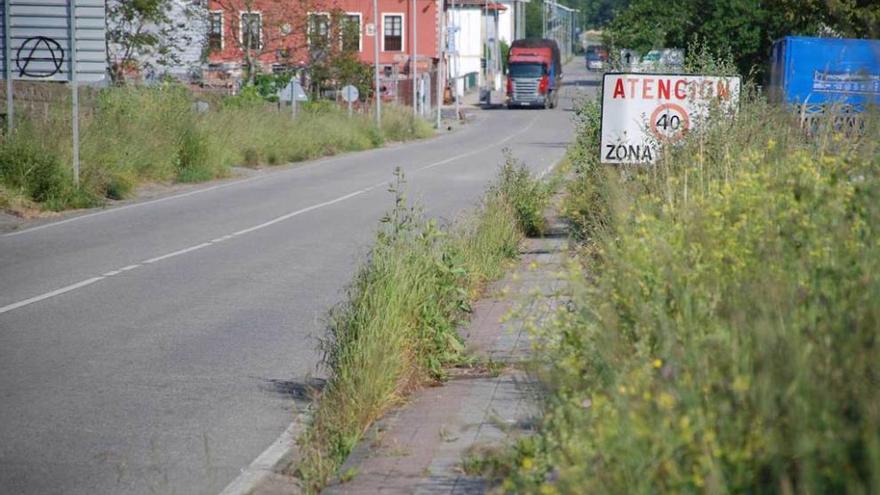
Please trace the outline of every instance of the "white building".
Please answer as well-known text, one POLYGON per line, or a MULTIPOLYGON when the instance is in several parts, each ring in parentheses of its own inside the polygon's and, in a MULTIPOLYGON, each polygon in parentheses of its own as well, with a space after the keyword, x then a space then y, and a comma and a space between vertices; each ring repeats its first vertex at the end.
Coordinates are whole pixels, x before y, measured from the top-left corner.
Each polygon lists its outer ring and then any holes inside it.
POLYGON ((499 13, 499 39, 505 42, 509 46, 514 40, 525 38, 525 12, 526 4, 530 0, 497 0, 507 8, 499 13))
POLYGON ((497 43, 499 28, 499 14, 508 8, 502 3, 486 0, 456 0, 447 4, 446 18, 448 34, 448 58, 449 76, 454 82, 453 86, 459 97, 477 87, 490 87, 496 90, 500 89, 500 51, 497 43))

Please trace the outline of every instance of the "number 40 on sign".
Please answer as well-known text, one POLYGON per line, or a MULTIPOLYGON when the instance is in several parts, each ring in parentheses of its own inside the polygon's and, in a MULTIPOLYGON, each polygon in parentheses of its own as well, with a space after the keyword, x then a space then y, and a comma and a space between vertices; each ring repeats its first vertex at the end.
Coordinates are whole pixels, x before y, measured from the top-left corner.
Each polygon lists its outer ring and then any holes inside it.
POLYGON ((602 108, 601 161, 607 163, 649 163, 656 160, 661 147, 680 141, 690 131, 707 122, 713 102, 726 110, 735 111, 738 105, 741 81, 739 77, 693 76, 660 74, 643 74, 609 73, 604 76, 602 108))

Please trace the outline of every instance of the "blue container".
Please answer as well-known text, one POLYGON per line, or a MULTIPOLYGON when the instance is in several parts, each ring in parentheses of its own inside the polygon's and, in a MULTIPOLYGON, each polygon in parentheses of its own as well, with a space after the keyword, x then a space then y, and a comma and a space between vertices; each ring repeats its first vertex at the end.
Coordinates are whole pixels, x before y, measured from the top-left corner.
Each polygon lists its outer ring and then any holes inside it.
POLYGON ((806 106, 808 111, 816 111, 828 104, 841 104, 851 106, 853 110, 862 111, 866 105, 880 105, 880 40, 824 38, 789 36, 774 42, 771 57, 771 77, 769 93, 773 101, 806 106))

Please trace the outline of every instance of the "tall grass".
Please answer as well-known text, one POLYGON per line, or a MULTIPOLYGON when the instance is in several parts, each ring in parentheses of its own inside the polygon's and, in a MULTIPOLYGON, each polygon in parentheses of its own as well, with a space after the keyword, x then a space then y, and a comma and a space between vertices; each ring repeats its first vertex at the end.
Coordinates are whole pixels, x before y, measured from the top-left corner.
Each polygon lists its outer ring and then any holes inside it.
POLYGON ((385 109, 381 128, 367 115, 356 115, 351 118, 334 104, 305 104, 295 120, 286 112, 278 112, 261 100, 238 97, 216 100, 207 112, 198 112, 192 94, 183 86, 163 85, 155 87, 121 87, 102 90, 96 95, 94 107, 81 116, 81 189, 72 187, 69 114, 60 111, 42 119, 29 118, 20 120, 13 135, 0 138, 0 182, 5 199, 0 202, 9 204, 13 198, 32 202, 33 206, 54 210, 99 204, 104 198, 119 199, 130 196, 137 185, 146 182, 195 182, 226 176, 232 166, 272 165, 306 160, 347 151, 355 151, 380 146, 387 140, 403 140, 426 137, 432 134, 430 126, 404 108, 390 106, 385 109))
POLYGON ((500 275, 505 260, 516 256, 523 223, 514 206, 516 202, 525 202, 525 194, 538 189, 534 179, 509 173, 520 169, 507 164, 477 210, 448 229, 439 229, 434 220, 424 218, 418 209, 408 206, 398 183, 395 206, 383 221, 368 261, 355 277, 346 303, 332 313, 329 337, 324 346, 326 364, 330 378, 320 397, 311 425, 300 441, 303 460, 297 467, 299 475, 311 491, 319 490, 334 473, 371 423, 414 388, 426 382, 443 379, 443 366, 460 359, 463 348, 456 326, 470 310, 470 304, 487 281, 500 275))
POLYGON ((572 272, 572 306, 541 332, 542 377, 550 390, 539 437, 521 442, 508 460, 502 490, 521 493, 880 493, 880 242, 880 132, 876 116, 869 118, 862 133, 848 133, 829 127, 807 137, 791 116, 754 95, 744 102, 738 117, 694 135, 652 167, 605 169, 595 161, 595 115, 586 115, 581 128, 579 174, 565 208, 590 248, 581 268, 572 272))

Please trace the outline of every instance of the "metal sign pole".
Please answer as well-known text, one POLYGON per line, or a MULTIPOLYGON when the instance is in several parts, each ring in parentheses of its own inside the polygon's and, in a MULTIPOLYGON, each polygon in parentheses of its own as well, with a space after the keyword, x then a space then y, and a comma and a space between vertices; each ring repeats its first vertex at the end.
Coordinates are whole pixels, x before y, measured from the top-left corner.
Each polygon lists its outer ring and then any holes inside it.
POLYGON ((74 183, 76 187, 79 187, 80 178, 79 145, 79 113, 78 90, 76 31, 76 0, 69 0, 69 34, 70 79, 72 98, 72 124, 73 146, 73 163, 74 183))
POLYGON ((412 99, 414 116, 418 116, 417 80, 417 4, 416 0, 412 0, 412 12, 413 10, 412 19, 412 66, 412 99))
POLYGON ((438 61, 436 71, 436 120, 435 127, 439 130, 441 126, 441 119, 443 96, 443 80, 442 82, 445 51, 444 47, 446 39, 445 40, 444 31, 445 21, 444 23, 445 0, 439 6, 441 11, 437 17, 438 21, 437 31, 438 35, 438 61))
POLYGON ((377 127, 381 128, 381 96, 379 74, 379 38, 381 26, 379 15, 378 4, 378 0, 373 0, 374 30, 374 68, 375 90, 375 100, 376 123, 377 127))
POLYGON ((7 135, 11 137, 14 127, 14 116, 13 93, 14 87, 13 83, 12 62, 11 37, 10 20, 10 8, 9 1, 4 1, 4 46, 5 74, 7 89, 6 99, 7 111, 7 135))

